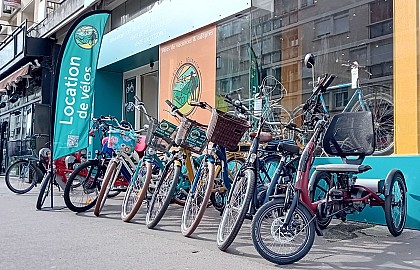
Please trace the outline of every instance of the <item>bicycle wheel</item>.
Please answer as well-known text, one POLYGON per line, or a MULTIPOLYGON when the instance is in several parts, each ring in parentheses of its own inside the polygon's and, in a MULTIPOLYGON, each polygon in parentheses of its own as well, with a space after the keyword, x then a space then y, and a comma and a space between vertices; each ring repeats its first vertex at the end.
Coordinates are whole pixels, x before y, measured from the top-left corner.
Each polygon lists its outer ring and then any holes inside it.
MULTIPOLYGON (((224 184, 221 167, 218 165, 219 169, 216 168, 216 176, 214 180, 214 192, 211 193, 210 200, 213 206, 217 211, 222 212, 223 211, 228 193, 228 191, 224 184)), ((245 158, 231 158, 227 160, 227 164, 229 175, 230 181, 233 182, 233 180, 240 169, 245 162, 245 158)))
POLYGON ((129 222, 137 213, 142 204, 147 192, 150 183, 152 172, 152 163, 148 161, 144 160, 138 165, 137 172, 133 176, 131 183, 129 185, 122 203, 121 219, 126 222, 129 222))
POLYGON ((48 172, 44 175, 44 177, 41 183, 40 189, 37 200, 36 207, 40 211, 49 194, 50 188, 49 189, 50 185, 51 174, 52 173, 48 172))
POLYGON ((298 204, 292 216, 292 219, 285 230, 282 229, 286 213, 284 210, 284 202, 273 200, 262 206, 257 212, 253 219, 251 232, 254 246, 259 254, 268 261, 281 265, 293 263, 303 258, 310 250, 313 244, 315 236, 315 227, 311 213, 302 203, 298 204))
POLYGON ((10 165, 6 171, 5 180, 7 187, 13 192, 19 194, 23 194, 28 192, 38 183, 42 180, 43 174, 39 168, 33 165, 30 161, 26 160, 18 160, 10 165))
MULTIPOLYGON (((383 93, 379 94, 370 94, 363 97, 364 102, 369 108, 373 115, 375 132, 376 146, 375 150, 374 155, 387 155, 393 153, 394 143, 394 107, 392 99, 389 95, 383 93)), ((352 108, 351 111, 353 112, 362 111, 361 105, 358 101, 352 108)))
POLYGON ((224 251, 229 247, 236 237, 242 225, 249 207, 255 188, 256 183, 256 179, 254 170, 246 167, 246 168, 240 170, 236 177, 230 190, 220 224, 219 225, 217 235, 217 243, 220 250, 224 251))
POLYGON ((194 181, 189 192, 183 211, 181 223, 181 231, 184 236, 190 236, 195 230, 199 224, 205 211, 208 206, 209 201, 214 181, 214 177, 215 167, 214 163, 210 162, 205 159, 203 159, 200 167, 195 176, 194 181))
POLYGON ((393 236, 399 236, 402 232, 405 226, 406 220, 407 210, 406 187, 404 178, 402 174, 397 171, 393 176, 390 185, 390 194, 385 197, 385 202, 384 207, 386 222, 388 228, 390 232, 393 236))
POLYGON ((181 171, 181 167, 175 164, 175 160, 171 160, 165 167, 164 171, 158 183, 150 201, 146 216, 146 224, 149 229, 153 228, 158 224, 165 213, 171 201, 179 180, 179 178, 181 171))
POLYGON ((103 181, 101 185, 100 191, 96 202, 94 212, 95 216, 99 216, 101 212, 107 198, 107 196, 120 172, 120 171, 121 170, 117 169, 118 163, 116 160, 112 159, 109 163, 106 170, 103 181))
MULTIPOLYGON (((331 174, 326 172, 318 172, 313 173, 314 180, 310 182, 309 191, 309 196, 312 202, 320 201, 326 198, 328 191, 332 188, 333 184, 333 179, 331 174)), ((320 228, 323 229, 327 228, 331 221, 332 220, 332 216, 326 218, 322 217, 318 213, 317 217, 317 221, 320 228)))
POLYGON ((76 212, 82 212, 86 211, 90 209, 95 205, 98 195, 100 187, 99 182, 102 181, 106 168, 106 167, 99 164, 99 160, 90 160, 77 167, 69 177, 67 181, 66 186, 64 190, 64 200, 66 205, 71 211, 76 212))

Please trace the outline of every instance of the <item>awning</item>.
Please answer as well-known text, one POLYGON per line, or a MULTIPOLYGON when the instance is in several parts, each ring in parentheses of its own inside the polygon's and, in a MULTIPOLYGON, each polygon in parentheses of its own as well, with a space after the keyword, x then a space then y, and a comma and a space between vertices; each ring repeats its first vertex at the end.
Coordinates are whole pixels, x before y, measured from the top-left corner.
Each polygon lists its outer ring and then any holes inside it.
POLYGON ((0 81, 0 92, 5 92, 8 85, 13 84, 11 83, 16 83, 20 82, 23 78, 30 78, 30 76, 28 75, 31 69, 32 65, 31 63, 27 63, 27 64, 23 66, 7 77, 0 81))

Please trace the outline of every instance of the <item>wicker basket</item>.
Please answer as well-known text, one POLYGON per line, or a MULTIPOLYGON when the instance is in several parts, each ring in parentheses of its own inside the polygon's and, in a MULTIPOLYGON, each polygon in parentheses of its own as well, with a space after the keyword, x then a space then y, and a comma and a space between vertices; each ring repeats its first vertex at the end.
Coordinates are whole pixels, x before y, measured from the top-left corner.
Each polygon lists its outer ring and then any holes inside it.
POLYGON ((165 152, 169 150, 174 144, 174 138, 177 130, 176 126, 168 121, 163 120, 159 123, 157 119, 153 119, 149 125, 146 137, 146 143, 148 147, 152 147, 159 151, 165 152))
POLYGON ((180 126, 179 126, 175 141, 176 144, 192 152, 197 154, 201 154, 204 149, 207 145, 206 128, 194 121, 188 119, 184 117, 181 122, 180 126))
POLYGON ((247 120, 241 119, 235 116, 213 109, 210 122, 207 131, 207 139, 212 142, 219 145, 224 146, 228 150, 236 149, 238 144, 246 131, 248 130, 250 126, 247 120))

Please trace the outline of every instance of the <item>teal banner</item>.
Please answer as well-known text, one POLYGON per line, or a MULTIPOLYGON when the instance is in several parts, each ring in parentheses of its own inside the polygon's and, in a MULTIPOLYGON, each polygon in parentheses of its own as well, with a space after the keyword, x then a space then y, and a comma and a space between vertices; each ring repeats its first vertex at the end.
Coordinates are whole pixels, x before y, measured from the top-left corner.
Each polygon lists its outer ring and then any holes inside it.
POLYGON ((104 33, 105 26, 110 15, 108 11, 93 11, 83 15, 77 20, 69 30, 61 48, 57 62, 56 75, 56 86, 57 91, 53 103, 55 106, 55 115, 53 139, 53 158, 54 160, 88 147, 88 135, 92 109, 95 77, 99 53, 104 33))

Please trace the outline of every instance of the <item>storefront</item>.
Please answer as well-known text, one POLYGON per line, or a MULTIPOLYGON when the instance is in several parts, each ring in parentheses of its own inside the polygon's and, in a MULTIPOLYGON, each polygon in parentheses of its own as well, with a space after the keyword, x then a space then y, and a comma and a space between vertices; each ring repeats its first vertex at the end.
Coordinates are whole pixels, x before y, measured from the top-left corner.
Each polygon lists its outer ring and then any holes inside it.
POLYGON ((49 140, 49 110, 51 87, 51 57, 54 44, 52 40, 46 39, 33 38, 28 36, 26 22, 14 29, 14 32, 5 39, 0 46, 0 92, 1 96, 0 105, 1 138, 0 151, 1 167, 0 171, 3 173, 11 161, 18 157, 36 155, 36 151, 45 145, 49 140))
MULTIPOLYGON (((220 107, 224 106, 222 96, 231 90, 242 88, 241 94, 243 99, 252 98, 256 90, 255 73, 257 69, 259 80, 271 74, 284 85, 288 93, 281 103, 284 109, 279 116, 283 120, 298 122, 300 105, 310 95, 313 85, 313 71, 316 78, 324 73, 335 74, 334 86, 325 96, 325 105, 331 114, 341 112, 357 90, 357 84, 349 66, 357 61, 360 88, 377 118, 376 124, 377 150, 374 156, 366 159, 366 163, 374 167, 365 177, 382 178, 393 168, 400 168, 405 175, 409 194, 407 227, 420 228, 418 173, 415 165, 420 159, 420 149, 418 63, 419 41, 419 13, 417 1, 361 0, 327 1, 303 0, 289 0, 217 1, 199 4, 195 1, 180 0, 155 2, 148 11, 109 32, 104 39, 98 68, 95 114, 112 114, 136 121, 137 117, 127 113, 125 104, 132 98, 126 89, 133 89, 145 99, 154 98, 160 103, 146 102, 148 108, 162 118, 169 118, 164 101, 167 97, 198 119, 204 121, 207 116, 187 106, 187 100, 203 100, 220 107), (157 71, 157 82, 148 90, 142 86, 142 74, 157 71), (303 59, 308 52, 316 56, 315 69, 304 67, 303 59), (185 14, 178 17, 172 14, 185 14)), ((383 213, 368 211, 354 218, 367 221, 384 223, 383 213)), ((338 162, 331 158, 318 158, 317 163, 338 162)), ((349 107, 357 106, 357 99, 349 107)), ((280 93, 273 93, 273 99, 280 93)))

